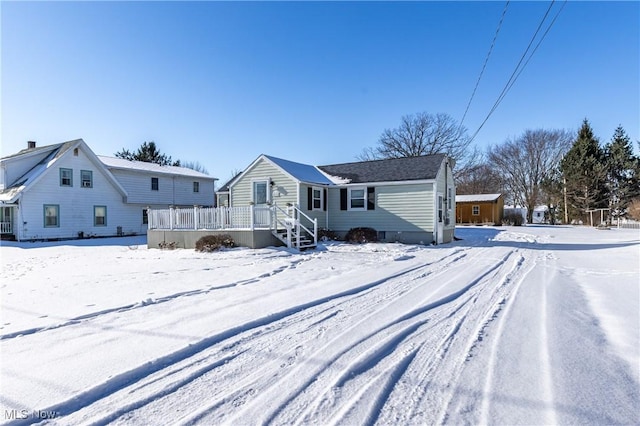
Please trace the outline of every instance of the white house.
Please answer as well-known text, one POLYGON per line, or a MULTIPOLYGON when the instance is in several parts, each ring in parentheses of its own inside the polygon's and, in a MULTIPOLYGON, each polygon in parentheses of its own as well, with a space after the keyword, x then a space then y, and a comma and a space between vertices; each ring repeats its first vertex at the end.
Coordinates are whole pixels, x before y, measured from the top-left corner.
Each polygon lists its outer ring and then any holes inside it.
POLYGON ((107 236, 145 234, 147 230, 147 207, 166 208, 171 205, 188 206, 200 205, 209 206, 214 204, 214 178, 187 168, 167 166, 95 155, 82 139, 40 147, 33 142, 29 142, 27 149, 0 159, 0 228, 3 238, 13 238, 20 241, 25 240, 59 239, 107 236))
POLYGON ((452 160, 442 154, 424 156, 316 166, 309 165, 262 154, 241 173, 221 187, 217 194, 219 211, 199 212, 198 220, 186 219, 175 211, 162 216, 174 218, 160 220, 160 211, 157 224, 152 222, 148 238, 150 247, 155 246, 155 238, 168 238, 186 247, 198 237, 218 229, 233 229, 233 238, 253 248, 277 243, 276 238, 289 245, 306 237, 309 247, 316 244, 318 228, 327 228, 341 237, 354 227, 368 227, 377 230, 379 241, 429 244, 450 242, 454 237, 455 187, 452 171, 452 160), (176 232, 168 236, 164 231, 170 221, 176 232))

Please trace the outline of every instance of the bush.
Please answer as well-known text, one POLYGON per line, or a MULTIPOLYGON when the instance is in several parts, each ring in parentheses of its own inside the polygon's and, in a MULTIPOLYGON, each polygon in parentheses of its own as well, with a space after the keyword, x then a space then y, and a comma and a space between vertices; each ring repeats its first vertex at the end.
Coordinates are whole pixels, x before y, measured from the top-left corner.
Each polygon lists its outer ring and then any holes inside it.
POLYGON ((377 242, 377 231, 371 228, 365 227, 358 227, 356 228, 351 228, 347 233, 345 237, 345 241, 352 243, 360 243, 377 242))
POLYGON ((209 235, 201 237, 196 243, 195 250, 201 252, 212 252, 218 250, 222 247, 230 248, 234 247, 234 243, 233 239, 230 235, 226 234, 221 234, 219 235, 209 235))
POLYGON ((521 214, 517 212, 509 212, 504 214, 502 221, 503 226, 504 225, 511 226, 522 226, 524 220, 521 214))
POLYGON ((318 230, 318 239, 321 241, 326 241, 339 240, 339 239, 337 235, 334 231, 324 228, 322 228, 318 230))

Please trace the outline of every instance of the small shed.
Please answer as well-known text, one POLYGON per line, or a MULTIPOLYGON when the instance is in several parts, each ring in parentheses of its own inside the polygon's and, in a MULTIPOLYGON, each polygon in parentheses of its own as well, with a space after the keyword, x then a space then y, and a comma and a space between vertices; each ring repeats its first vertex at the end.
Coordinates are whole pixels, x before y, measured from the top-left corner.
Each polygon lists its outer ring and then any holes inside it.
POLYGON ((504 200, 501 194, 470 194, 466 195, 456 195, 456 224, 500 224, 503 218, 504 212, 504 200))

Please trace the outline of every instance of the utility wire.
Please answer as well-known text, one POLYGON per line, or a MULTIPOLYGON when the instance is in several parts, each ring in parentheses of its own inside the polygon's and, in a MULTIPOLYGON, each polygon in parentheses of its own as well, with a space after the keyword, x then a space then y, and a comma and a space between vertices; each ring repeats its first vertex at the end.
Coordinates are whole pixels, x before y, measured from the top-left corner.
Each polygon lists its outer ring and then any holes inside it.
POLYGON ((495 33, 488 52, 472 93, 465 110, 462 118, 460 122, 460 126, 461 128, 465 119, 482 77, 495 44, 498 34, 500 30, 506 13, 510 2, 510 0, 507 0, 495 33))
POLYGON ((548 32, 555 22, 558 16, 566 4, 567 0, 563 4, 544 33, 542 37, 522 67, 521 69, 520 66, 525 58, 546 19, 555 1, 553 0, 545 13, 529 44, 520 59, 513 72, 496 101, 484 120, 471 138, 472 142, 477 135, 509 91, 526 66, 548 32))

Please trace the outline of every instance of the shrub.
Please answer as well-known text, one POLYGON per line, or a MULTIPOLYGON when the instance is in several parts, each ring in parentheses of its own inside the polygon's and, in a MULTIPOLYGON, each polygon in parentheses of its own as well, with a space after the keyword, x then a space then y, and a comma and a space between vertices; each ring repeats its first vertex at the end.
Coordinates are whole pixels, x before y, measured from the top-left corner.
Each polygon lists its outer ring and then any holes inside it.
POLYGON ((347 233, 345 237, 345 241, 352 243, 360 243, 377 242, 377 231, 371 228, 365 227, 357 227, 355 228, 351 228, 347 233))
POLYGON ((318 239, 321 241, 326 241, 339 240, 339 239, 337 235, 334 231, 324 228, 322 228, 318 230, 318 239))
POLYGON ((201 252, 212 252, 218 250, 222 247, 231 248, 229 247, 234 247, 234 243, 233 239, 230 235, 226 234, 222 234, 218 235, 207 235, 200 238, 196 243, 195 250, 201 252))
POLYGON ((508 212, 503 215, 502 223, 503 225, 512 226, 520 226, 522 225, 524 220, 521 214, 517 212, 508 212))

